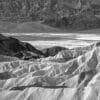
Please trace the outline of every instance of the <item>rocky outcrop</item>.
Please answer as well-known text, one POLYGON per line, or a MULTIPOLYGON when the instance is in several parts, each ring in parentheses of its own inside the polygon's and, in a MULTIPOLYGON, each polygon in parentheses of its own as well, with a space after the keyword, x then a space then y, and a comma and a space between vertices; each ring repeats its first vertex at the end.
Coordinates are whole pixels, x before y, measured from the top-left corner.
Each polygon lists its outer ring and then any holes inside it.
POLYGON ((53 56, 57 55, 60 51, 64 50, 68 49, 67 48, 56 46, 55 47, 47 48, 43 49, 42 51, 45 56, 46 57, 53 56))
POLYGON ((0 55, 10 56, 12 57, 16 57, 20 59, 29 60, 43 58, 57 55, 58 53, 64 50, 68 50, 67 48, 58 46, 53 47, 49 48, 46 48, 42 50, 37 49, 33 46, 31 44, 19 41, 19 40, 12 37, 6 37, 2 35, 0 35, 0 55))
POLYGON ((39 50, 34 47, 28 43, 25 43, 18 40, 12 37, 5 37, 1 35, 0 36, 0 55, 4 55, 9 56, 21 58, 28 58, 26 57, 36 58, 37 57, 38 58, 44 55, 43 54, 40 50, 39 50))
POLYGON ((96 45, 99 43, 97 43, 87 47, 77 48, 69 50, 64 50, 60 51, 57 55, 53 56, 51 56, 53 60, 52 60, 45 58, 38 59, 37 61, 31 61, 17 60, 5 62, 0 62, 0 89, 2 90, 0 93, 1 100, 10 100, 14 98, 16 99, 14 100, 20 100, 24 99, 29 100, 29 98, 37 100, 37 99, 42 100, 46 100, 48 96, 50 100, 54 99, 57 100, 58 97, 61 100, 66 100, 64 99, 73 100, 98 100, 99 96, 100 82, 99 78, 100 74, 100 70, 99 66, 100 66, 99 60, 100 52, 100 47, 96 45), (68 57, 72 57, 71 59, 65 60, 62 62, 60 62, 60 58, 64 59, 68 57), (57 56, 62 54, 61 52, 65 52, 67 53, 63 53, 63 56, 57 56), (88 89, 88 93, 87 91, 88 89), (45 93, 45 97, 44 95, 45 93))

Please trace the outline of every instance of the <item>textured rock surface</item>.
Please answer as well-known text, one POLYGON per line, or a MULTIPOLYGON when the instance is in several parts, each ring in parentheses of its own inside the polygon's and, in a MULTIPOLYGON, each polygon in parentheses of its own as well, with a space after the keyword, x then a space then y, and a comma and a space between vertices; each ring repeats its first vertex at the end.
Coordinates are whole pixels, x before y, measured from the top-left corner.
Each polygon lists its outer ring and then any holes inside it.
MULTIPOLYGON (((99 63, 100 57, 100 52, 99 41, 98 43, 85 47, 83 47, 71 49, 62 50, 55 55, 50 56, 45 58, 40 58, 36 60, 31 59, 31 61, 29 60, 21 60, 17 58, 9 56, 6 56, 0 55, 0 100, 49 100, 99 100, 100 98, 100 61, 99 63)), ((1 35, 1 39, 5 39, 5 37, 1 35)), ((29 50, 34 50, 32 49, 28 47, 29 50)))
POLYGON ((4 37, 4 36, 0 34, 0 55, 3 55, 15 57, 22 58, 22 59, 26 58, 30 57, 28 58, 34 58, 32 59, 37 58, 38 58, 44 55, 43 54, 42 52, 38 50, 34 47, 28 43, 25 43, 18 40, 12 37, 4 37))

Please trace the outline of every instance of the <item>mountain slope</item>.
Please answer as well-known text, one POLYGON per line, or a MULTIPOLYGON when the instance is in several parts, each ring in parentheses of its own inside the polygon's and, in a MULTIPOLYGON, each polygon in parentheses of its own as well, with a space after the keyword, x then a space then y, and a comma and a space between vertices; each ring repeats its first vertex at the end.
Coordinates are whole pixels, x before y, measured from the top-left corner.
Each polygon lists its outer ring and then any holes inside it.
POLYGON ((0 55, 4 55, 9 56, 21 58, 26 57, 34 57, 32 58, 37 57, 38 59, 39 56, 43 56, 43 53, 39 50, 34 47, 28 43, 25 43, 18 40, 12 37, 6 37, 0 34, 0 55))
MULTIPOLYGON (((14 32, 16 32, 18 29, 18 32, 24 32, 28 30, 30 30, 30 32, 36 31, 37 32, 57 32, 60 30, 53 28, 49 27, 49 26, 66 29, 75 30, 80 30, 96 28, 100 28, 100 18, 96 16, 99 15, 100 10, 100 5, 99 0, 93 1, 95 0, 37 0, 25 0, 21 1, 17 0, 12 1, 11 0, 9 4, 9 0, 7 1, 1 1, 0 4, 1 11, 0 12, 0 20, 5 21, 16 23, 23 23, 22 25, 18 24, 17 29, 15 28, 16 24, 13 26, 12 27, 14 28, 14 32), (31 26, 31 24, 27 23, 30 27, 26 27, 28 26, 24 23, 27 22, 31 22, 34 21, 41 21, 42 24, 33 23, 37 26, 41 28, 41 30, 33 25, 31 26), (32 26, 33 26, 38 30, 33 29, 32 30, 32 26), (24 31, 23 28, 24 26, 27 30, 24 31), (49 25, 48 27, 43 24, 49 25), (44 29, 47 28, 48 30, 44 29), (5 9, 6 7, 7 9, 7 10, 5 9), (21 28, 22 26, 22 30, 21 28), (23 25, 24 24, 26 25, 23 25)), ((5 28, 1 26, 2 30, 6 30, 7 33, 7 29, 12 28, 8 26, 5 28)))
MULTIPOLYGON (((61 48, 58 53, 53 54, 52 56, 48 54, 48 57, 42 57, 35 60, 34 59, 28 60, 21 60, 17 58, 2 56, 0 56, 0 60, 1 58, 2 60, 0 63, 0 99, 3 100, 33 100, 31 99, 38 100, 64 100, 68 99, 69 100, 99 100, 100 98, 100 78, 99 80, 100 74, 100 61, 99 63, 100 57, 100 41, 89 46, 77 48, 69 49, 61 48)), ((53 52, 53 49, 55 52, 56 48, 54 47, 50 48, 46 48, 48 49, 43 51, 45 53, 50 50, 53 52)), ((5 37, 1 35, 1 39, 5 39, 7 37, 5 37)))

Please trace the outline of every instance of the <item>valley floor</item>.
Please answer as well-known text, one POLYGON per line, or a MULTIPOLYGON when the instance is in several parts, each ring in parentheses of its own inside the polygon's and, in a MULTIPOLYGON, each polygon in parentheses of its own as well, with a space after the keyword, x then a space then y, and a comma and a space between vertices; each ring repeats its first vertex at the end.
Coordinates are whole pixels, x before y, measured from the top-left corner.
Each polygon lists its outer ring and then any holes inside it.
POLYGON ((87 34, 83 33, 85 34, 81 33, 2 33, 3 35, 8 36, 13 36, 13 37, 25 42, 27 42, 37 47, 42 48, 56 46, 62 46, 66 47, 71 48, 77 47, 90 45, 92 43, 96 42, 100 40, 100 34, 87 34))

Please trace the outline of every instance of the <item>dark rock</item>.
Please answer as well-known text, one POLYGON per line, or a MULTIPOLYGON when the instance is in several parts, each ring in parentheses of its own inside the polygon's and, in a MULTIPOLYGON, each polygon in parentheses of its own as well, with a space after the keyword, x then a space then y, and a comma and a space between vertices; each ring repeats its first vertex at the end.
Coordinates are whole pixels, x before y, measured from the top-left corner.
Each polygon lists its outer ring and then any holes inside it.
POLYGON ((10 36, 8 40, 9 44, 9 49, 14 52, 18 52, 21 51, 26 50, 26 46, 25 48, 24 43, 22 43, 18 40, 14 38, 11 37, 10 36))
POLYGON ((97 46, 99 47, 100 46, 100 42, 97 42, 96 45, 97 46))
POLYGON ((3 80, 8 79, 16 76, 14 75, 10 72, 3 72, 1 73, 0 74, 0 80, 3 80))
POLYGON ((23 58, 23 56, 24 56, 22 52, 19 52, 13 55, 18 58, 23 58))
POLYGON ((84 86, 87 86, 87 85, 91 79, 93 78, 93 76, 96 74, 96 70, 89 70, 89 71, 85 71, 80 73, 78 83, 79 84, 83 82, 84 86), (83 81, 84 81, 84 82, 83 81))
POLYGON ((30 44, 29 43, 25 43, 27 50, 35 53, 41 55, 43 55, 43 53, 39 50, 34 47, 30 44))
POLYGON ((45 57, 54 56, 60 52, 60 51, 68 49, 63 47, 58 46, 54 46, 54 47, 43 49, 42 51, 45 56, 45 57))
POLYGON ((0 35, 0 54, 3 55, 11 56, 21 58, 28 58, 33 57, 34 58, 38 58, 42 56, 44 56, 42 52, 34 47, 28 43, 26 43, 19 41, 19 40, 12 37, 6 37, 2 35, 0 35))

